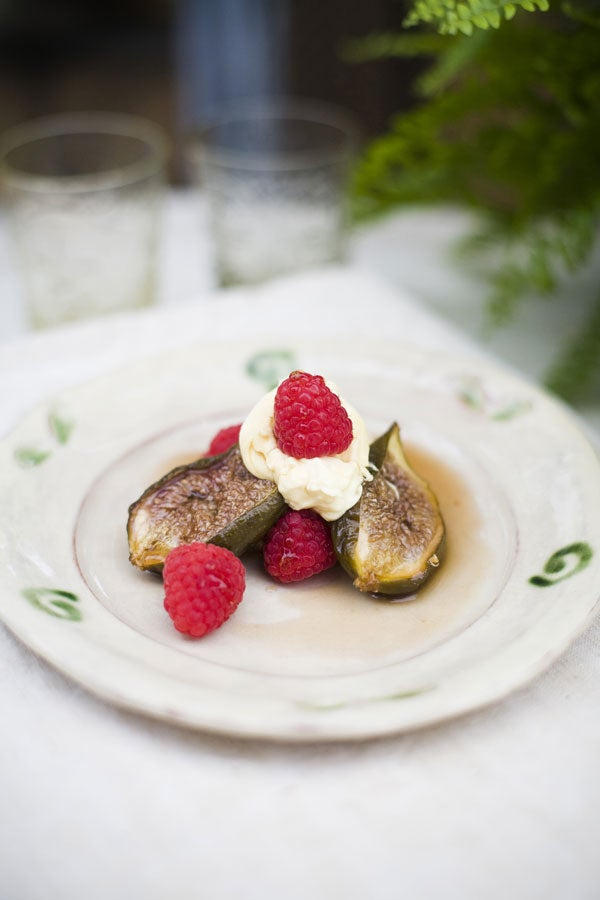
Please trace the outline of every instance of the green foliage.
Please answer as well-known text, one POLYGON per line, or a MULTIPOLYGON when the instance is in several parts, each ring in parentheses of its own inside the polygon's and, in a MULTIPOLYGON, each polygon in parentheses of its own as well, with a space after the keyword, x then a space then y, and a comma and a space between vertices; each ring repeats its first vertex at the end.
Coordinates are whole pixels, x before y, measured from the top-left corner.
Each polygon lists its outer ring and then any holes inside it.
MULTIPOLYGON (((469 0, 469 7, 504 13, 501 28, 487 29, 475 15, 461 20, 472 22, 476 30, 469 36, 418 31, 393 35, 372 35, 345 48, 348 59, 425 55, 430 63, 414 86, 421 104, 393 118, 389 132, 371 142, 356 173, 353 193, 357 217, 375 215, 408 203, 444 203, 464 205, 479 213, 480 228, 461 246, 462 257, 485 263, 490 283, 489 320, 499 325, 507 321, 530 293, 551 295, 562 282, 588 260, 598 234, 600 219, 600 34, 594 17, 593 0, 572 0, 567 13, 554 3, 549 14, 510 17, 514 9, 544 9, 547 3, 507 3, 502 0, 469 0)), ((592 321, 567 353, 570 363, 555 365, 549 384, 569 400, 593 381, 595 368, 600 370, 600 352, 592 337, 600 327, 592 311, 592 321)), ((439 31, 450 32, 448 14, 463 5, 452 0, 419 0, 406 21, 436 22, 439 31)))
POLYGON ((437 27, 439 33, 454 35, 460 33, 471 35, 474 29, 499 28, 503 20, 511 20, 519 8, 533 13, 537 10, 546 11, 550 8, 548 0, 417 0, 405 21, 405 25, 410 26, 422 23, 432 24, 437 27))
POLYGON ((582 397, 584 386, 591 386, 598 380, 600 353, 600 293, 584 328, 579 335, 569 342, 562 353, 552 366, 547 376, 546 381, 547 386, 556 393, 572 401, 576 401, 582 397))
POLYGON ((487 276, 491 288, 487 306, 489 328, 506 324, 515 316, 519 303, 532 293, 539 295, 551 295, 558 289, 566 275, 573 273, 587 261, 596 242, 598 218, 592 210, 582 208, 566 212, 557 220, 546 219, 529 223, 520 228, 509 230, 492 217, 481 221, 480 227, 461 242, 457 248, 457 256, 465 260, 477 260, 480 268, 487 276))

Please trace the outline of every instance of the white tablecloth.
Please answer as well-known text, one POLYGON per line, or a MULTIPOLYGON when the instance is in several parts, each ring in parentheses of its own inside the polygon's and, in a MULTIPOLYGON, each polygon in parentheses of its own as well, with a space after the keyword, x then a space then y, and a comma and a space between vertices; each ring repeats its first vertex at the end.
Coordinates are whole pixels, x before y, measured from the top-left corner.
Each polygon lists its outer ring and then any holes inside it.
MULTIPOLYGON (((532 684, 485 711, 412 734, 360 744, 288 746, 215 737, 182 730, 113 709, 57 674, 0 627, 0 895, 3 900, 87 900, 224 898, 307 900, 421 898, 596 899, 600 880, 598 806, 600 799, 600 622, 598 618, 558 661, 532 684)), ((260 289, 235 291, 216 297, 201 292, 211 284, 192 206, 176 203, 169 213, 163 302, 157 310, 26 336, 8 274, 4 281, 7 335, 16 336, 0 345, 0 432, 5 433, 28 407, 58 390, 138 357, 185 341, 227 338, 234 325, 236 335, 287 334, 333 336, 364 334, 475 354, 485 352, 460 331, 400 289, 392 290, 370 273, 378 253, 369 250, 372 232, 357 241, 354 250, 355 266, 316 271, 260 289)), ((411 251, 426 241, 424 253, 431 254, 435 236, 427 243, 423 218, 415 218, 413 232, 406 218, 399 223, 411 251)), ((405 252, 407 284, 415 292, 414 254, 405 252)), ((438 261, 438 290, 448 270, 438 261)), ((600 421, 593 407, 587 423, 600 421)))

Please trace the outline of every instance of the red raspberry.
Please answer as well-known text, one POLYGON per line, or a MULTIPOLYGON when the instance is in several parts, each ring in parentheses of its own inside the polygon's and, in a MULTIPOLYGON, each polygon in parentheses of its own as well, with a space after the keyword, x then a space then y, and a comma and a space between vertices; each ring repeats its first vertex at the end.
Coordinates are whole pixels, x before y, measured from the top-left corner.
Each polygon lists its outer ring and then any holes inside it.
POLYGON ((164 605, 177 630, 195 637, 199 637, 221 626, 233 613, 241 601, 245 587, 245 570, 239 559, 227 549, 211 544, 196 542, 175 547, 167 556, 163 571, 165 594, 164 605))
POLYGON ((275 395, 274 408, 274 433, 279 450, 297 459, 336 455, 347 449, 353 438, 352 423, 339 398, 326 386, 323 377, 296 371, 281 383, 275 395))
POLYGON ((336 561, 329 526, 315 511, 306 509, 297 511, 290 510, 283 515, 271 529, 266 538, 263 551, 264 561, 267 572, 274 578, 285 583, 299 581, 330 568, 336 561))
POLYGON ((220 430, 213 438, 210 444, 206 455, 211 456, 223 453, 237 443, 241 427, 241 423, 235 425, 229 426, 220 430))

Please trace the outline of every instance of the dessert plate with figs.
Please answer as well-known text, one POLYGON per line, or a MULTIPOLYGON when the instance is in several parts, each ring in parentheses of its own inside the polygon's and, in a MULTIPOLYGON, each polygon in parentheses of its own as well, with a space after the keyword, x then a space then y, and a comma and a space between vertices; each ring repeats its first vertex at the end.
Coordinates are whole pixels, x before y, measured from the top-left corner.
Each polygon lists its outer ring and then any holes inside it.
MULTIPOLYGON (((234 735, 292 741, 358 739, 402 732, 457 717, 501 699, 545 670, 589 623, 600 599, 600 464, 573 414, 538 388, 496 364, 469 357, 446 356, 393 342, 194 344, 135 364, 57 395, 28 414, 0 446, 0 495, 4 524, 0 553, 0 618, 31 649, 87 689, 118 706, 193 728, 234 735), (341 513, 334 490, 320 514, 335 554, 321 571, 287 583, 268 573, 263 552, 272 527, 302 502, 296 490, 252 473, 242 437, 220 453, 207 453, 214 435, 248 419, 252 410, 294 372, 319 373, 359 415, 365 431, 358 486, 341 513), (243 598, 224 622, 199 638, 177 630, 165 611, 164 562, 174 547, 195 542, 215 544, 240 559, 246 572, 243 598)), ((319 496, 337 481, 326 475, 319 496)))

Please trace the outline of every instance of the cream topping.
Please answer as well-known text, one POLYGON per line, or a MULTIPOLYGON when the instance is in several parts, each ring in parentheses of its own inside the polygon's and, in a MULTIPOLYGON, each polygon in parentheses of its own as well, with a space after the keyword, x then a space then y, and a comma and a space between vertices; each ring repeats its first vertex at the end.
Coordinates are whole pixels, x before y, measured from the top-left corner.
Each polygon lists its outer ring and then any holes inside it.
MULTIPOLYGON (((341 402, 352 422, 353 438, 348 448, 340 454, 309 459, 295 459, 282 452, 278 447, 273 432, 274 402, 276 388, 263 397, 250 412, 242 426, 239 438, 239 446, 244 464, 256 477, 273 481, 289 506, 294 509, 313 509, 329 522, 338 518, 359 500, 361 495, 363 482, 373 478, 368 468, 369 438, 364 422, 355 410, 340 397, 341 402)), ((326 381, 328 388, 339 397, 339 392, 334 384, 326 381)))

